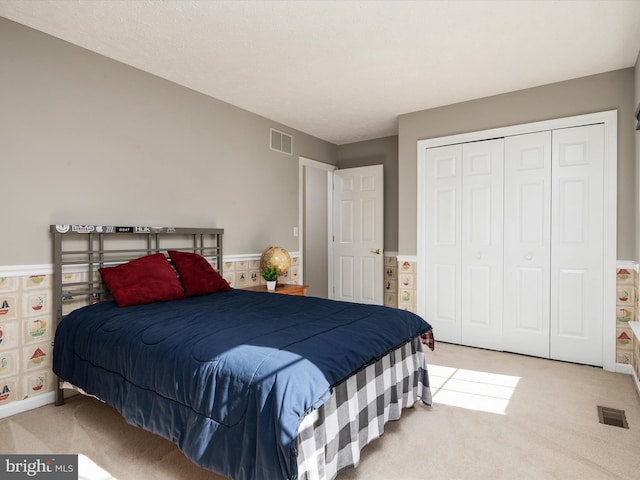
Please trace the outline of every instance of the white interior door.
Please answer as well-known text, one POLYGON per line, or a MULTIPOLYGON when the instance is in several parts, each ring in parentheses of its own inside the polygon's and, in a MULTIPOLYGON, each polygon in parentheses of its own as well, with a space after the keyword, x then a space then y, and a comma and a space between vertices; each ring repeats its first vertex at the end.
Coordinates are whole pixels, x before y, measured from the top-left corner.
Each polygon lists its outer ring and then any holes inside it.
POLYGON ((461 221, 462 177, 462 145, 452 145, 427 149, 426 156, 424 178, 427 195, 424 204, 426 230, 425 235, 426 246, 425 311, 425 319, 432 325, 439 341, 461 343, 461 221))
POLYGON ((550 275, 551 205, 551 132, 547 131, 509 137, 505 139, 504 235, 504 296, 503 349, 508 351, 549 358, 550 275))
POLYGON ((604 125, 597 124, 586 126, 554 130, 552 134, 552 155, 553 159, 551 271, 551 321, 550 348, 551 358, 599 366, 603 364, 602 320, 604 313, 604 235, 603 231, 604 187, 604 125))
POLYGON ((462 278, 461 313, 462 343, 467 345, 498 350, 502 350, 503 306, 503 199, 504 139, 494 139, 464 144, 462 148, 462 214, 461 218, 462 248, 461 258, 462 278))
POLYGON ((382 305, 384 296, 383 276, 384 270, 383 239, 384 228, 383 205, 383 165, 375 165, 334 171, 333 210, 333 298, 338 300, 382 305))

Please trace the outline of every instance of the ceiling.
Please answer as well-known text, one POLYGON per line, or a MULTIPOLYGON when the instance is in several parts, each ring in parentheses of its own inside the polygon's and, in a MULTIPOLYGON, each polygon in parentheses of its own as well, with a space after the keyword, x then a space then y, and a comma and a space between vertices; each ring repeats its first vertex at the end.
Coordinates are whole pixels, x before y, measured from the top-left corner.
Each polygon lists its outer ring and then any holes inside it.
POLYGON ((0 0, 0 15, 121 62, 339 145, 397 134, 397 115, 502 93, 633 66, 640 48, 640 0, 564 0, 332 1, 78 0, 0 0))

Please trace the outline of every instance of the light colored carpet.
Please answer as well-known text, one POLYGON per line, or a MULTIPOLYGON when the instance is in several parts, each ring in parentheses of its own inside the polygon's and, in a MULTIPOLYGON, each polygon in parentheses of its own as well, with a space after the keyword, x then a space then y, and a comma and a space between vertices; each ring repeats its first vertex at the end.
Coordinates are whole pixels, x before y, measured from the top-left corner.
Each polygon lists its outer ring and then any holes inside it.
MULTIPOLYGON (((435 402, 432 407, 417 406, 404 412, 400 421, 387 424, 385 435, 364 449, 359 467, 342 473, 337 480, 428 479, 563 479, 640 479, 640 402, 630 376, 602 371, 596 368, 438 343, 435 352, 427 352, 435 402), (625 410, 630 429, 599 424, 596 405, 625 410)), ((91 398, 74 397, 63 407, 48 406, 0 420, 0 452, 5 453, 80 453, 80 478, 84 480, 164 480, 222 480, 219 476, 198 468, 183 456, 173 444, 157 436, 130 426, 112 409, 91 398)))

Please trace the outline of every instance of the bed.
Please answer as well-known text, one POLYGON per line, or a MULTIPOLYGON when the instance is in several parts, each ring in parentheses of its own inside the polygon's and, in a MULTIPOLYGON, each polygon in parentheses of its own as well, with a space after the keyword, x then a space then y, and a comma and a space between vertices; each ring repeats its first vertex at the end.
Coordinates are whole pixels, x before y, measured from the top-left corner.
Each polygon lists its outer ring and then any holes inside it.
POLYGON ((51 225, 54 249, 54 302, 57 319, 52 366, 59 379, 55 404, 64 404, 64 384, 94 396, 117 409, 128 422, 170 439, 197 465, 235 480, 280 479, 333 479, 341 469, 358 465, 361 448, 384 433, 384 423, 399 418, 403 408, 411 407, 419 400, 430 406, 431 397, 422 341, 432 342, 431 327, 418 316, 400 309, 233 289, 222 278, 223 229, 51 225))

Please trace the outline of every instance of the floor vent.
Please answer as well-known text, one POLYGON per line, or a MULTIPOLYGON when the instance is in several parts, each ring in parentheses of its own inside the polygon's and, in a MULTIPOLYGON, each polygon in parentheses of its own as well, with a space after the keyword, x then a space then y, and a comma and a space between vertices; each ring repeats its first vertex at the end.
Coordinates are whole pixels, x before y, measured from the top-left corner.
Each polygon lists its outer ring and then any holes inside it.
POLYGON ((629 429, 624 410, 615 409, 601 406, 597 406, 598 414, 600 423, 604 424, 629 429))

